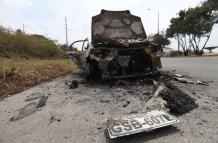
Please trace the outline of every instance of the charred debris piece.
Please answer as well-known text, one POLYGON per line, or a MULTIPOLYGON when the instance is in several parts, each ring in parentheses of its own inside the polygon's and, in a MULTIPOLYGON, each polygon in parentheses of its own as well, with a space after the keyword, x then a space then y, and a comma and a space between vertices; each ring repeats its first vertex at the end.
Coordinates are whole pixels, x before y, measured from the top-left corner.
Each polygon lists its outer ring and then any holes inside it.
POLYGON ((172 79, 182 83, 191 84, 197 84, 207 86, 209 86, 209 83, 212 81, 204 81, 198 80, 194 80, 190 78, 185 75, 180 74, 176 73, 172 73, 175 71, 172 72, 168 71, 161 71, 161 75, 164 77, 169 79, 172 80, 172 79))
POLYGON ((65 84, 69 86, 70 89, 73 89, 78 88, 79 82, 77 80, 73 80, 71 81, 65 81, 65 84))
POLYGON ((148 111, 157 110, 157 109, 160 110, 168 111, 175 114, 179 115, 187 113, 194 109, 198 107, 198 105, 195 101, 195 99, 191 97, 180 89, 175 85, 174 85, 169 81, 162 81, 157 84, 159 85, 154 88, 156 89, 154 93, 154 94, 151 99, 147 102, 145 107, 148 111))
POLYGON ((16 121, 24 118, 31 115, 36 112, 42 110, 42 106, 43 107, 45 106, 48 99, 48 96, 43 95, 39 93, 35 93, 37 94, 31 94, 29 97, 28 95, 25 101, 30 101, 34 100, 39 99, 38 101, 34 101, 29 103, 22 108, 18 110, 17 114, 9 119, 11 120, 9 121, 16 121))
POLYGON ((196 101, 187 94, 181 90, 171 83, 170 82, 166 82, 162 85, 162 92, 159 92, 158 94, 162 99, 166 101, 166 105, 165 106, 170 109, 170 112, 172 112, 176 114, 184 114, 198 107, 197 103, 194 102, 196 101))

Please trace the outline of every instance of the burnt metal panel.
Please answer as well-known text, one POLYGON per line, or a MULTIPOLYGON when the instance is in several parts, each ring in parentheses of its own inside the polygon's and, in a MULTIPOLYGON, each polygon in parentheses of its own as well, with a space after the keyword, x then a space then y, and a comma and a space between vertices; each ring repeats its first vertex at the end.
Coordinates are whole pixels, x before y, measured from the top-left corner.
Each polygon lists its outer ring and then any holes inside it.
POLYGON ((101 40, 110 39, 145 39, 148 37, 147 36, 143 27, 143 25, 141 21, 141 18, 133 15, 131 15, 130 11, 110 11, 102 10, 100 14, 93 17, 92 18, 92 42, 101 40))

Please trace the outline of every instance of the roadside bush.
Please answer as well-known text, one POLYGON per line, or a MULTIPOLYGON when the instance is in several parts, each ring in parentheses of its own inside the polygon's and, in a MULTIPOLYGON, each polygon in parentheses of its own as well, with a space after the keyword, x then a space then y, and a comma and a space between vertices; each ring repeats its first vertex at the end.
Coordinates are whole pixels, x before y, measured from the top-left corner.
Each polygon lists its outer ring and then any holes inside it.
POLYGON ((170 58, 171 57, 183 56, 183 52, 181 51, 171 51, 169 54, 170 58))
POLYGON ((65 53, 55 41, 45 37, 41 35, 27 35, 21 32, 23 31, 19 30, 15 31, 17 32, 10 32, 5 29, 2 27, 0 27, 0 57, 4 57, 8 58, 15 57, 30 58, 28 57, 41 58, 63 58, 65 57, 65 53))

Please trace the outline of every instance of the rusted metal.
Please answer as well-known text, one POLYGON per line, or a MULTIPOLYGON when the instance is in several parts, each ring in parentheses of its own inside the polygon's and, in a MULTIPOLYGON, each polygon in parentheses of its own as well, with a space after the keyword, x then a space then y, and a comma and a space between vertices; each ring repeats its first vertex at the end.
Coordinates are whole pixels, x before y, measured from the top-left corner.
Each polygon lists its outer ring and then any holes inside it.
POLYGON ((110 11, 102 10, 100 14, 92 17, 92 40, 88 45, 83 44, 88 41, 88 39, 82 40, 77 41, 70 45, 68 52, 69 57, 75 62, 78 67, 86 71, 87 78, 94 79, 108 78, 131 77, 142 75, 150 74, 158 71, 159 68, 161 68, 161 63, 159 54, 157 53, 161 51, 161 46, 154 44, 147 40, 147 37, 142 23, 140 17, 134 16, 128 11, 110 11), (71 47, 77 42, 83 42, 82 51, 72 52, 71 47))
POLYGON ((101 40, 110 39, 146 39, 147 37, 141 21, 140 17, 139 17, 132 15, 131 15, 130 11, 110 11, 102 10, 100 14, 96 16, 92 17, 92 40, 93 42, 101 40))

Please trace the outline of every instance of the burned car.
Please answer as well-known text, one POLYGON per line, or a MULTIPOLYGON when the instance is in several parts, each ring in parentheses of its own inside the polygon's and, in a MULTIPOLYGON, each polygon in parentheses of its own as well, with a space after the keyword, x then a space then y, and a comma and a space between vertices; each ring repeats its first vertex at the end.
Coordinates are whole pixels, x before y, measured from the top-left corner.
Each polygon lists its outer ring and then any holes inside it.
POLYGON ((90 43, 88 39, 75 41, 68 48, 68 55, 78 67, 84 70, 86 74, 88 79, 122 78, 131 77, 142 76, 153 73, 157 72, 160 67, 161 69, 161 63, 159 53, 161 50, 161 46, 150 42, 147 40, 147 36, 140 18, 131 14, 130 11, 110 11, 102 10, 100 14, 92 17, 91 42, 90 43), (82 42, 82 50, 80 51, 73 52, 72 49, 77 42, 82 42))

